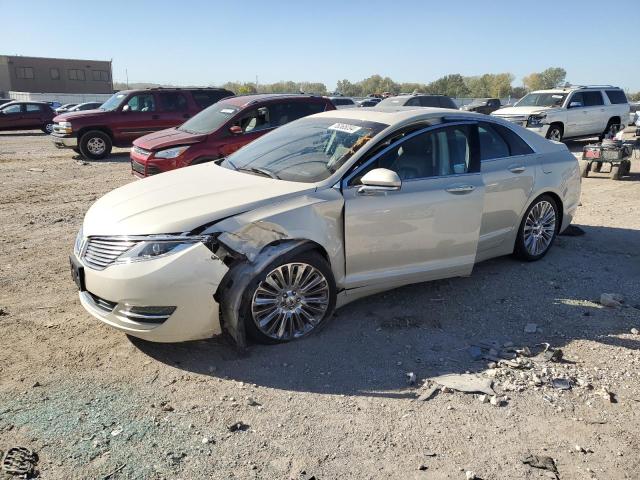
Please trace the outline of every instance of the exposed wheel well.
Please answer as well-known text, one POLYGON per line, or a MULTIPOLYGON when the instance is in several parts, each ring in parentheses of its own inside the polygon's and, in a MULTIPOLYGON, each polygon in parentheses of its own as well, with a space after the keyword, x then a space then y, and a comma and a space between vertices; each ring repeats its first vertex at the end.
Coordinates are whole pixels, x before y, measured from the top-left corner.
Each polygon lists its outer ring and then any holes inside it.
POLYGON ((619 116, 613 116, 615 117, 611 117, 608 122, 608 125, 617 124, 621 124, 621 120, 619 116))
POLYGON ((106 134, 110 137, 110 138, 113 143, 113 135, 110 129, 106 127, 84 127, 79 130, 77 136, 79 141, 81 139, 84 134, 90 131, 100 131, 106 134))
POLYGON ((561 121, 551 122, 550 126, 557 126, 561 128, 562 132, 564 132, 564 125, 561 121))

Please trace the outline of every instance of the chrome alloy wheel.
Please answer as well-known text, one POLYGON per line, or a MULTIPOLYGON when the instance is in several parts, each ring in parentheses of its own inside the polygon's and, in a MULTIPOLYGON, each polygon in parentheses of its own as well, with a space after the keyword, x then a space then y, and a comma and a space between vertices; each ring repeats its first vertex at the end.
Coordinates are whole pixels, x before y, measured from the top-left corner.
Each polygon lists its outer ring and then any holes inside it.
POLYGON ((87 148, 90 153, 94 155, 100 155, 104 153, 106 149, 106 144, 103 139, 98 137, 93 137, 95 138, 90 138, 87 142, 87 148))
POLYGON ((54 127, 52 123, 48 123, 45 125, 45 129, 48 134, 51 134, 53 131, 53 127, 54 127))
POLYGON ((524 226, 524 241, 525 247, 530 255, 537 256, 543 253, 549 248, 555 232, 556 226, 556 215, 554 207, 547 201, 543 200, 535 204, 528 214, 524 226))
POLYGON ((279 340, 286 340, 303 336, 315 328, 325 316, 330 302, 330 291, 329 284, 323 273, 313 266, 303 263, 290 263, 279 266, 270 272, 257 287, 252 300, 251 309, 254 322, 259 330, 268 337, 279 340))

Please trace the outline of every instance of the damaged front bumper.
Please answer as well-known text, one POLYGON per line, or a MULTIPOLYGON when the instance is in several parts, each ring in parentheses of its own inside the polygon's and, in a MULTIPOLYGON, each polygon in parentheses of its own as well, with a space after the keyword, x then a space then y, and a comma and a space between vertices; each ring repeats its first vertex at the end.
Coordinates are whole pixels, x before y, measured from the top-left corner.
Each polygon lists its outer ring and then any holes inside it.
MULTIPOLYGON (((105 323, 130 335, 154 342, 178 342, 208 338, 222 333, 218 303, 213 297, 229 268, 202 243, 195 244, 177 253, 150 260, 112 265, 102 270, 97 270, 83 266, 83 289, 80 293, 81 303, 90 314, 105 323)), ((81 260, 74 254, 76 260, 82 264, 81 260)))

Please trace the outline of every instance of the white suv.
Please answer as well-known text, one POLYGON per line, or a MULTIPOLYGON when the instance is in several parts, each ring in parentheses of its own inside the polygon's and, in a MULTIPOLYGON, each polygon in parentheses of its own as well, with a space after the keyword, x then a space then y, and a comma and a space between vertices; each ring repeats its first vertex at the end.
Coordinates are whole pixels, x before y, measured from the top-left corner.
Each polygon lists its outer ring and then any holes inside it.
POLYGON ((492 115, 517 123, 551 140, 559 141, 569 138, 596 136, 603 138, 612 125, 620 124, 624 125, 629 117, 630 106, 624 92, 620 88, 609 86, 571 86, 564 88, 534 91, 525 96, 513 106, 497 110, 492 115))

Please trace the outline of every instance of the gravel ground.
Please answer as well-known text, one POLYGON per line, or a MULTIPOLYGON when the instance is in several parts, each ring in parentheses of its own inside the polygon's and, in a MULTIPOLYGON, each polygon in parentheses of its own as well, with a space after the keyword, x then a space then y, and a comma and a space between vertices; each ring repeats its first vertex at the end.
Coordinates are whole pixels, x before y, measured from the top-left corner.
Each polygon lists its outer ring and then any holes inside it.
MULTIPOLYGON (((267 478, 280 479, 464 479, 471 470, 482 480, 554 478, 554 473, 521 463, 529 454, 553 457, 561 479, 640 479, 640 336, 631 332, 640 325, 640 160, 634 159, 631 177, 615 182, 600 173, 584 180, 582 200, 575 222, 587 233, 583 236, 562 236, 542 262, 523 263, 507 257, 478 264, 471 277, 413 285, 364 299, 340 309, 327 329, 305 340, 282 346, 251 345, 242 352, 223 339, 173 345, 151 344, 131 339, 95 321, 81 307, 69 273, 68 256, 85 211, 101 195, 132 180, 125 150, 102 162, 78 162, 69 151, 56 150, 46 136, 34 132, 0 133, 0 451, 19 444, 38 452, 41 479, 267 478), (488 359, 473 360, 468 347, 489 342, 499 353, 506 343, 540 352, 536 344, 547 342, 565 353, 561 363, 519 356, 524 368, 488 365, 488 359), (430 387, 433 376, 467 372, 493 379, 497 398, 484 404, 482 396, 443 389, 426 402, 416 398, 430 387), (624 305, 606 308, 598 302, 603 291, 623 295, 624 305), (552 378, 569 379, 570 390, 551 386, 552 378), (527 323, 537 324, 535 333, 525 333, 527 323), (416 374, 416 385, 409 385, 407 372, 416 374)), ((573 142, 570 148, 579 152, 583 143, 573 142)))

